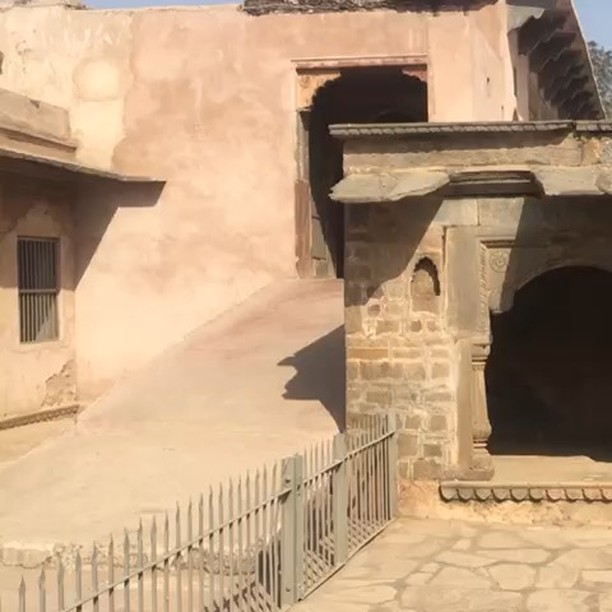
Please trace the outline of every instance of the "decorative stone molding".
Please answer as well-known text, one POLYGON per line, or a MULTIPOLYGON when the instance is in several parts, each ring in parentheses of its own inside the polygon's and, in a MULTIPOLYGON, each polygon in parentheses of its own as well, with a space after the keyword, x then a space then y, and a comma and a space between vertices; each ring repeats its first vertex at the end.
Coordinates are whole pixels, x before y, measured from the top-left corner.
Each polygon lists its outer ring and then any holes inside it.
POLYGON ((12 417, 5 418, 0 420, 0 431, 2 431, 33 424, 58 420, 70 417, 76 417, 82 408, 78 404, 63 406, 42 410, 12 417))
POLYGON ((488 414, 484 373, 486 364, 490 351, 490 341, 487 337, 472 346, 471 414, 472 432, 472 458, 470 470, 472 477, 486 480, 492 478, 494 471, 492 460, 487 448, 488 440, 492 432, 488 414))
POLYGON ((296 104, 299 111, 307 110, 311 108, 315 95, 320 88, 341 77, 343 71, 355 68, 399 67, 405 75, 427 82, 427 58, 422 56, 390 56, 386 57, 327 58, 323 59, 311 59, 295 60, 295 65, 297 73, 297 81, 296 104))
POLYGON ((501 502, 510 501, 518 503, 525 502, 579 502, 577 501, 612 503, 612 482, 606 482, 587 484, 583 482, 577 483, 532 483, 528 482, 491 484, 487 482, 473 481, 446 481, 441 483, 439 491, 442 499, 447 502, 501 502))
POLYGON ((341 77, 340 69, 326 68, 314 69, 304 72, 298 72, 296 99, 297 109, 301 111, 309 109, 312 105, 317 91, 328 83, 341 77))
POLYGON ((244 0, 241 6, 246 13, 256 16, 274 13, 303 13, 346 12, 381 10, 412 11, 459 10, 477 9, 492 3, 496 0, 362 0, 302 0, 298 2, 291 0, 244 0))

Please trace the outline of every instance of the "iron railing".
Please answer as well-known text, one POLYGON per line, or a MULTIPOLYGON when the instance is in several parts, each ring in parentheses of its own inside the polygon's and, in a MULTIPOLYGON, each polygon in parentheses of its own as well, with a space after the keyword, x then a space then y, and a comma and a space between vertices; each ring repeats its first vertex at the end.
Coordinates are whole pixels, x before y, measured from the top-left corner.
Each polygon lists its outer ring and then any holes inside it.
POLYGON ((112 538, 106 548, 94 546, 88 559, 79 552, 73 557, 55 559, 33 579, 22 579, 15 602, 19 612, 120 612, 171 612, 274 611, 283 609, 305 597, 342 566, 347 560, 391 521, 396 512, 396 444, 394 423, 391 418, 366 417, 359 426, 314 447, 254 473, 200 497, 196 506, 190 502, 184 513, 178 506, 172 521, 167 514, 161 524, 154 520, 146 530, 141 523, 135 534, 125 533, 119 546, 112 538))

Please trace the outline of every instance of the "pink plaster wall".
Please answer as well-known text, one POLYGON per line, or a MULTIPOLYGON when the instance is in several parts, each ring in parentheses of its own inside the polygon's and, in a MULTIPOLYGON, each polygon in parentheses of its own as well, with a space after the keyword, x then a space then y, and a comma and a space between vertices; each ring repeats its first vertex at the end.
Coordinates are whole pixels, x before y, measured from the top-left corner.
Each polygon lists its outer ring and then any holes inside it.
POLYGON ((123 373, 139 366, 195 328, 276 279, 295 276, 294 195, 296 133, 295 110, 295 60, 407 55, 428 57, 430 86, 430 120, 439 121, 511 118, 511 68, 505 28, 505 2, 473 12, 442 12, 438 15, 386 12, 250 17, 231 6, 115 11, 73 11, 37 8, 10 10, 0 16, 0 45, 21 44, 28 54, 9 53, 10 71, 0 76, 0 84, 44 96, 69 108, 83 161, 168 180, 159 201, 146 205, 137 197, 84 189, 75 217, 77 242, 76 336, 79 388, 85 398, 96 396, 123 373), (19 26, 30 9, 38 28, 19 26), (30 58, 36 58, 31 71, 35 84, 23 76, 30 58))

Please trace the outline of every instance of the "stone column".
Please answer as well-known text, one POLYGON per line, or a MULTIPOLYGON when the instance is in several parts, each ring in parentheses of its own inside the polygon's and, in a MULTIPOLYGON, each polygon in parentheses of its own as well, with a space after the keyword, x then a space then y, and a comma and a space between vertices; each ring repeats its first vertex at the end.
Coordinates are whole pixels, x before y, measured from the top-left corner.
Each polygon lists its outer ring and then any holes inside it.
POLYGON ((470 478, 480 480, 490 480, 494 474, 494 467, 487 446, 492 430, 488 415, 485 381, 485 367, 490 351, 489 342, 478 342, 473 344, 472 349, 471 411, 472 429, 472 458, 470 470, 470 478))

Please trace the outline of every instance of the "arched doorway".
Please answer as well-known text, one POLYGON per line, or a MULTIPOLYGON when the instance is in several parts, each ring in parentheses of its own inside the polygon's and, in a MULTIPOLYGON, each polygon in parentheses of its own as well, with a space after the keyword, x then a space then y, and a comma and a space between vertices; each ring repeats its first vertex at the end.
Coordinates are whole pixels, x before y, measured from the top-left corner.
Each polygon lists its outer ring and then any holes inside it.
POLYGON ((586 267, 565 267, 548 272, 534 279, 517 292, 513 306, 508 312, 492 316, 491 325, 493 343, 486 369, 487 403, 492 429, 489 447, 492 454, 562 456, 579 455, 598 460, 611 459, 612 421, 612 274, 599 269, 586 267))
POLYGON ((316 92, 308 118, 308 178, 311 200, 311 254, 313 276, 343 278, 344 248, 344 212, 341 204, 332 202, 329 196, 331 189, 343 176, 342 161, 342 143, 332 138, 329 133, 329 126, 333 124, 350 123, 398 123, 427 121, 427 88, 425 83, 417 78, 405 74, 400 67, 371 67, 343 69, 340 77, 327 83, 316 92))

